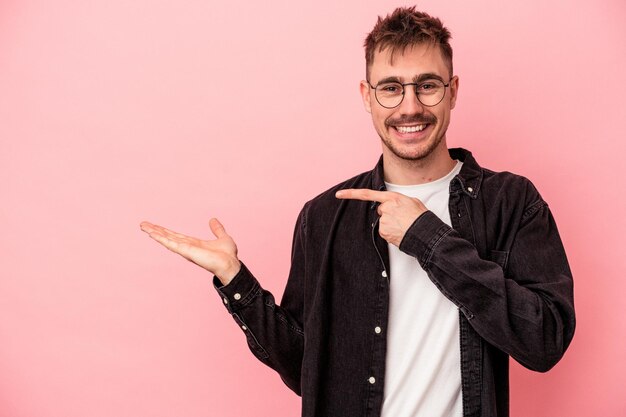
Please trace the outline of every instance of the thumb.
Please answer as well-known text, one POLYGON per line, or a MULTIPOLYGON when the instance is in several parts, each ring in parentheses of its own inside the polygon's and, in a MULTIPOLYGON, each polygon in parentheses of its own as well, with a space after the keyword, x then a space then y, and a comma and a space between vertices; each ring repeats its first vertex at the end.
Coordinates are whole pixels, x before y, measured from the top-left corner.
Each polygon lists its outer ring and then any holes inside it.
POLYGON ((228 236, 223 225, 215 218, 211 218, 209 222, 209 225, 212 232, 218 239, 228 236))

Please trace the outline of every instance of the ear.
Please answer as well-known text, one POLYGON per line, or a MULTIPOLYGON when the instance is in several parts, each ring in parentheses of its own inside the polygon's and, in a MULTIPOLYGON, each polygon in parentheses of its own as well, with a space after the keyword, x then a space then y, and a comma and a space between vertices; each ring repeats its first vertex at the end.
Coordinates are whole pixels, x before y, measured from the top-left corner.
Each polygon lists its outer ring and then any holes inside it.
POLYGON ((458 76, 454 76, 451 80, 449 90, 450 88, 450 108, 453 109, 455 108, 458 91, 459 85, 459 78, 458 76))
POLYGON ((360 91, 364 105, 365 109, 368 113, 371 113, 371 100, 370 87, 367 81, 363 80, 360 83, 360 91))

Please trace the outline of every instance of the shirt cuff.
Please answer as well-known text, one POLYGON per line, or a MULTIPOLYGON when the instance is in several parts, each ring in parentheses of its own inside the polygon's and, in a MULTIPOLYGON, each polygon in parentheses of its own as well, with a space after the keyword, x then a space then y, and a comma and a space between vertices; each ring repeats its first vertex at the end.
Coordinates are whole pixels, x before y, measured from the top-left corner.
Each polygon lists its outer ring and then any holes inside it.
POLYGON ((446 224, 431 211, 427 211, 419 216, 409 228, 405 234, 398 249, 416 258, 419 262, 423 269, 427 269, 431 257, 436 247, 446 235, 452 231, 452 228, 446 224))
POLYGON ((261 288, 259 283, 242 262, 241 269, 235 276, 228 285, 222 285, 221 281, 214 275, 213 282, 214 287, 220 296, 227 310, 232 314, 251 303, 253 299, 261 293, 261 288))

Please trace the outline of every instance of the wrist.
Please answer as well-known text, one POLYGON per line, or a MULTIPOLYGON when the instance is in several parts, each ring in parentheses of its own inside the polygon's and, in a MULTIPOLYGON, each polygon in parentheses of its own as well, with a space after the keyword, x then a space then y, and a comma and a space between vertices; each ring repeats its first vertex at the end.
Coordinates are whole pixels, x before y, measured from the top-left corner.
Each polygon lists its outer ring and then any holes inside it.
POLYGON ((229 284, 239 272, 241 269, 241 262, 237 259, 232 260, 234 261, 229 262, 228 266, 224 269, 220 271, 215 274, 221 282, 224 287, 229 284))

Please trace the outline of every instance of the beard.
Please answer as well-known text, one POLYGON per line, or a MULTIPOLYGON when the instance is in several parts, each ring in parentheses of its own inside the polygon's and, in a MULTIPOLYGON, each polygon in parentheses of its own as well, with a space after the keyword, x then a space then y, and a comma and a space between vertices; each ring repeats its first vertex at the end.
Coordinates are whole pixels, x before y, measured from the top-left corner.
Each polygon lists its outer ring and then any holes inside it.
MULTIPOLYGON (((384 145, 398 158, 408 161, 420 161, 425 159, 432 154, 435 149, 440 145, 445 135, 441 134, 433 138, 429 138, 426 142, 420 145, 408 147, 403 149, 395 143, 387 136, 386 131, 378 133, 384 145)), ((437 122, 437 118, 433 116, 419 115, 404 117, 397 119, 390 118, 384 121, 386 129, 392 129, 396 126, 402 124, 424 124, 430 127, 436 126, 437 122)), ((430 134, 437 134, 434 131, 430 134)))
POLYGON ((443 138, 444 137, 438 137, 431 141, 417 148, 406 149, 401 149, 390 140, 383 136, 381 136, 384 146, 388 148, 396 157, 408 161, 420 161, 425 159, 432 154, 435 149, 439 146, 443 138))

